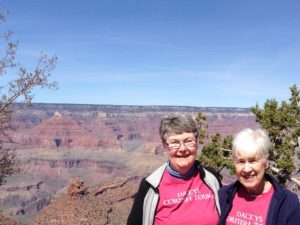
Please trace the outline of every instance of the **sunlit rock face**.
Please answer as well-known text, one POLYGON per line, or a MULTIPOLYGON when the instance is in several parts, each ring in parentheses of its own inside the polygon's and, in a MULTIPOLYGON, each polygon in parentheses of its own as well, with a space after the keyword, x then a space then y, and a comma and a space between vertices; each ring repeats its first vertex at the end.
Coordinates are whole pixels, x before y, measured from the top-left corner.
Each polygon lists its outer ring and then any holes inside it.
POLYGON ((64 116, 57 112, 53 116, 40 122, 38 125, 33 128, 28 130, 28 132, 22 134, 17 137, 20 148, 53 148, 66 147, 71 148, 75 146, 81 146, 87 148, 93 147, 97 147, 99 141, 95 135, 90 131, 80 125, 79 122, 67 116, 64 116))

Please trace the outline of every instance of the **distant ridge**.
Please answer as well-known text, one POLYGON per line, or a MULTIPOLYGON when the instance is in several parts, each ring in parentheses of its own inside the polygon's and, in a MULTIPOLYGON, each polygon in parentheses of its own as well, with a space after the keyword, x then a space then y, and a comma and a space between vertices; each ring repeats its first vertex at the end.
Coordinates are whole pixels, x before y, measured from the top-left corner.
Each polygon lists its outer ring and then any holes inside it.
POLYGON ((134 105, 117 105, 95 104, 79 104, 47 103, 33 103, 29 105, 25 106, 24 104, 19 103, 15 104, 15 108, 27 107, 31 109, 38 109, 51 110, 55 108, 57 110, 61 109, 65 110, 76 111, 93 111, 110 113, 115 112, 166 112, 164 111, 173 112, 189 112, 193 113, 200 112, 241 112, 246 113, 251 112, 250 108, 232 107, 205 107, 185 106, 181 106, 147 105, 140 105, 142 106, 134 105))

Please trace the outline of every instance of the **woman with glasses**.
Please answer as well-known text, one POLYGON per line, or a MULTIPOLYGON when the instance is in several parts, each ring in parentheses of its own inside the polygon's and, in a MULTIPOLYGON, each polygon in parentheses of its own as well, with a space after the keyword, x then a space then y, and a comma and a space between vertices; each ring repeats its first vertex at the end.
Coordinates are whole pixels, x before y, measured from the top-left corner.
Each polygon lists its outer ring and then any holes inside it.
POLYGON ((254 130, 250 129, 244 129, 236 135, 233 141, 232 150, 233 161, 236 173, 237 181, 229 185, 222 188, 219 195, 222 214, 220 220, 220 225, 234 225, 238 224, 261 225, 300 225, 300 204, 298 198, 294 193, 282 188, 276 180, 271 176, 265 173, 268 165, 268 160, 270 141, 267 132, 261 129, 254 130))
POLYGON ((197 127, 193 119, 189 117, 177 116, 161 119, 159 131, 160 136, 168 158, 167 162, 147 177, 142 180, 127 221, 127 225, 192 225, 217 225, 219 222, 220 209, 217 195, 220 185, 218 179, 210 172, 202 167, 196 159, 197 153, 197 142, 198 132, 197 127))

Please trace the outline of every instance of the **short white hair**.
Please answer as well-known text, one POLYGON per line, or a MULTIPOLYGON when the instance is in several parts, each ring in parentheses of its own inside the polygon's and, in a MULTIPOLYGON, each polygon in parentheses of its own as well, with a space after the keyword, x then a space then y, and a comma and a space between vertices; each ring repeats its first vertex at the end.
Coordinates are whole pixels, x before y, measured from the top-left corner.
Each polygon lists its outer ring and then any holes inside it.
POLYGON ((233 140, 232 147, 232 152, 233 160, 235 160, 237 155, 237 152, 241 151, 252 154, 251 153, 255 154, 260 153, 263 159, 268 160, 269 154, 269 149, 271 144, 267 131, 259 128, 255 130, 249 129, 251 128, 247 128, 242 130, 236 134, 233 140))

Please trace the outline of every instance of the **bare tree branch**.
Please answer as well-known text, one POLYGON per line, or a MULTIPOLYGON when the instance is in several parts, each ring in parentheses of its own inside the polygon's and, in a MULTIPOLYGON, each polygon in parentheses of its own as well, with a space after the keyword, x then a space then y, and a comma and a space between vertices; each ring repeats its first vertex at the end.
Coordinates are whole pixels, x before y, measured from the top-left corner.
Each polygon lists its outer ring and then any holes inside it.
MULTIPOLYGON (((14 111, 14 103, 18 102, 23 103, 30 103, 34 96, 31 92, 36 88, 58 89, 58 85, 56 81, 50 83, 49 78, 57 62, 57 56, 52 56, 50 57, 42 52, 41 55, 37 62, 37 64, 32 72, 28 71, 19 63, 15 61, 17 49, 19 44, 18 42, 12 40, 12 32, 8 31, 3 33, 0 38, 4 43, 0 50, 0 78, 4 77, 11 68, 16 72, 16 77, 7 83, 4 82, 0 82, 0 157, 0 185, 5 183, 5 178, 20 171, 20 163, 14 149, 9 143, 13 142, 9 135, 9 132, 11 128, 11 116, 14 111)), ((6 9, 0 13, 0 24, 5 21, 6 18, 9 13, 6 9)))

